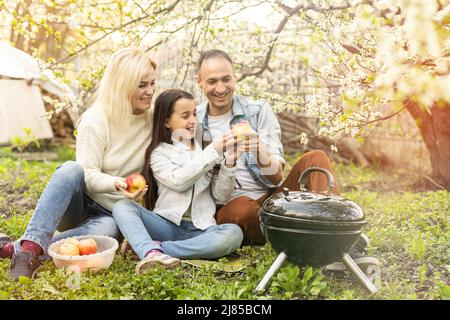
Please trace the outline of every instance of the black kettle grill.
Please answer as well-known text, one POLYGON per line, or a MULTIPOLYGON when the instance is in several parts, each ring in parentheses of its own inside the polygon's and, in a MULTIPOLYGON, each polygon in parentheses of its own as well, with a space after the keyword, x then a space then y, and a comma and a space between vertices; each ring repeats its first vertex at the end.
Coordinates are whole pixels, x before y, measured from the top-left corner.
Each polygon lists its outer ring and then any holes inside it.
POLYGON ((334 180, 332 174, 327 169, 312 167, 305 170, 299 178, 300 191, 290 191, 286 188, 280 193, 274 194, 265 201, 260 210, 260 220, 266 239, 279 254, 255 290, 260 292, 265 290, 271 277, 277 272, 286 258, 292 263, 303 266, 321 267, 342 260, 349 269, 372 294, 378 289, 373 284, 349 255, 348 252, 361 235, 362 228, 366 224, 364 212, 356 203, 335 195, 309 192, 305 188, 308 177, 311 172, 323 172, 328 178, 328 188, 334 188, 334 180))

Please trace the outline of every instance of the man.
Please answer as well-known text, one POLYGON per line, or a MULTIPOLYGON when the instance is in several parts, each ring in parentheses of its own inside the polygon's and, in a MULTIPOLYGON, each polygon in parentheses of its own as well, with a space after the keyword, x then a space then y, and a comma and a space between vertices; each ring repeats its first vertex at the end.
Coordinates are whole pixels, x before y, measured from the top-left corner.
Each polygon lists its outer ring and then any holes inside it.
MULTIPOLYGON (((246 150, 237 161, 236 175, 237 185, 231 200, 223 206, 219 206, 216 215, 217 224, 230 223, 238 224, 242 228, 244 235, 243 244, 255 244, 260 245, 265 243, 265 239, 262 233, 259 220, 259 210, 264 200, 272 194, 281 191, 285 186, 291 190, 299 190, 298 180, 302 172, 309 167, 321 167, 330 171, 333 175, 335 182, 335 186, 331 191, 339 196, 340 191, 335 174, 329 159, 323 151, 316 150, 306 153, 299 159, 283 182, 283 171, 285 163, 281 141, 281 130, 277 118, 268 104, 262 101, 254 101, 246 97, 235 95, 236 78, 231 58, 226 52, 214 49, 201 53, 197 63, 197 83, 207 100, 200 104, 197 108, 199 127, 197 139, 201 139, 204 145, 216 137, 230 130, 232 126, 242 121, 248 121, 254 131, 246 150)), ((320 192, 328 190, 326 175, 316 172, 309 175, 307 186, 310 191, 320 192)), ((362 254, 367 244, 367 237, 362 237, 355 247, 362 254)))
MULTIPOLYGON (((238 96, 234 94, 236 82, 232 61, 228 54, 219 50, 210 50, 203 53, 198 60, 197 69, 197 83, 208 100, 198 106, 197 113, 201 128, 203 142, 211 140, 229 130, 234 125, 242 121, 248 121, 254 132, 254 138, 249 148, 252 152, 247 152, 238 159, 236 177, 238 183, 231 201, 218 210, 216 217, 218 223, 232 222, 240 225, 244 232, 244 242, 248 244, 263 244, 265 241, 259 225, 258 211, 263 201, 273 193, 279 191, 284 187, 294 190, 299 190, 298 182, 299 176, 306 168, 315 166, 325 168, 334 174, 331 164, 326 154, 321 151, 313 151, 306 154, 298 161, 282 184, 284 164, 285 165, 283 149, 281 142, 281 130, 277 118, 268 104, 262 101, 254 101, 246 97, 238 96)), ((320 173, 311 173, 309 181, 309 190, 316 191, 327 191, 327 181, 326 176, 320 173)), ((340 194, 337 182, 332 193, 340 194)))

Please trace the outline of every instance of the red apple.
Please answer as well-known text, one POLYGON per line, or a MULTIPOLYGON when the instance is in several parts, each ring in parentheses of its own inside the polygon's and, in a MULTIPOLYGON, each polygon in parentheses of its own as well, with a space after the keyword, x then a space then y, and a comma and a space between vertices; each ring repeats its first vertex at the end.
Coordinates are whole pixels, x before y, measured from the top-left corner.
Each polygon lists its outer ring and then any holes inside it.
POLYGON ((146 186, 146 182, 145 178, 141 175, 137 173, 134 173, 127 177, 126 181, 127 187, 127 191, 132 193, 144 188, 146 186))
POLYGON ((239 140, 244 140, 242 139, 248 140, 249 138, 250 137, 246 136, 248 134, 253 130, 248 122, 241 122, 236 124, 231 129, 233 134, 236 135, 239 140))
POLYGON ((59 247, 59 252, 61 255, 70 256, 76 256, 80 254, 78 247, 72 243, 64 242, 59 247))
POLYGON ((97 245, 95 240, 91 238, 87 238, 79 241, 78 247, 80 255, 86 255, 93 254, 97 252, 97 245))

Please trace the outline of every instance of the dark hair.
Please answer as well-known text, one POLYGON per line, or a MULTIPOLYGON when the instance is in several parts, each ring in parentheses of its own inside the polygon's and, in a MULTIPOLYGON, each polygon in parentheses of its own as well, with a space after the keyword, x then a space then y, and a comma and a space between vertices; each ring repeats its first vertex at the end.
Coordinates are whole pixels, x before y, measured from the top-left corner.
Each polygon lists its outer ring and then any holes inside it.
POLYGON ((183 90, 175 89, 171 89, 163 92, 156 98, 154 107, 152 129, 151 141, 145 153, 145 157, 144 168, 142 174, 148 182, 149 190, 144 197, 144 205, 147 209, 152 210, 156 203, 158 192, 157 184, 150 166, 150 160, 153 150, 162 142, 172 144, 171 134, 170 130, 166 126, 166 120, 170 118, 174 110, 174 106, 177 101, 181 99, 187 99, 194 100, 193 96, 189 93, 183 90))
POLYGON ((212 49, 202 52, 201 54, 197 61, 197 73, 199 72, 202 65, 204 61, 213 58, 221 57, 226 59, 232 66, 233 64, 231 57, 224 51, 217 49, 212 49))

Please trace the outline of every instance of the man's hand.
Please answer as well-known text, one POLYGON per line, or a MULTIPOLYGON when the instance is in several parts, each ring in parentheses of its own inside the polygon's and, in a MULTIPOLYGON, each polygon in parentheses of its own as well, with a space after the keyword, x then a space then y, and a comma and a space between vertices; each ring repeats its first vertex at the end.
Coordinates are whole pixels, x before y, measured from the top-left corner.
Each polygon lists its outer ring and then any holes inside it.
POLYGON ((260 141, 258 133, 253 130, 249 130, 243 135, 243 139, 239 141, 238 146, 238 148, 240 152, 251 152, 257 155, 260 148, 260 141))
POLYGON ((258 133, 253 130, 250 130, 244 134, 246 138, 242 140, 244 141, 238 143, 238 150, 241 152, 252 152, 256 157, 258 166, 262 169, 261 173, 265 176, 276 186, 282 179, 282 175, 283 167, 280 162, 271 155, 266 146, 260 139, 258 133))

